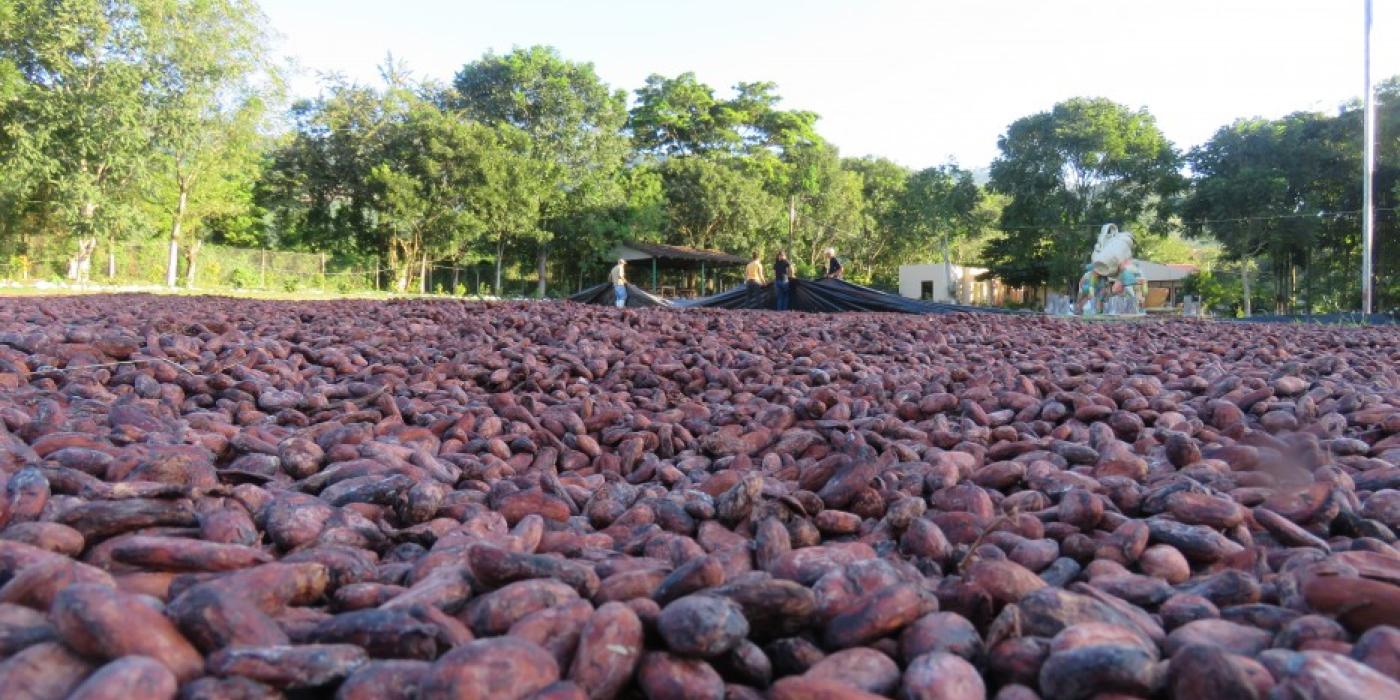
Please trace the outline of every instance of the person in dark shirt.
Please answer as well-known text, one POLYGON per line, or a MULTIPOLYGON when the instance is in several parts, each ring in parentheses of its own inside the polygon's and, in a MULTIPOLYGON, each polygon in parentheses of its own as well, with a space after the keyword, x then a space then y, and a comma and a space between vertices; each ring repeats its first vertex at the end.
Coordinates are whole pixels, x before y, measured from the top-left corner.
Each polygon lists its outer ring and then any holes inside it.
POLYGON ((780 311, 788 310, 790 306, 790 286, 791 266, 786 255, 785 251, 779 251, 775 262, 774 271, 776 298, 776 309, 780 311))
POLYGON ((843 267, 839 260, 836 256, 834 248, 827 248, 825 253, 828 263, 827 269, 825 277, 839 279, 843 278, 843 267))

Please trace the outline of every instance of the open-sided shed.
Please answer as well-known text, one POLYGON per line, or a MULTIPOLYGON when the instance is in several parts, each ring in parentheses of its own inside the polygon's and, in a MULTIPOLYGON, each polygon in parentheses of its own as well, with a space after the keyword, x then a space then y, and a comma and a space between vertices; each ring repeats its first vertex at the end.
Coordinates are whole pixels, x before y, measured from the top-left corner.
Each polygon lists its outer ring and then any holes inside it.
POLYGON ((1187 264, 1164 264, 1139 259, 1135 262, 1147 282, 1148 290, 1145 307, 1151 309, 1173 307, 1178 306, 1186 278, 1199 269, 1195 266, 1187 264))
POLYGON ((666 297, 685 296, 688 290, 669 287, 662 289, 661 274, 665 272, 681 273, 688 279, 698 274, 700 281, 700 292, 702 296, 711 273, 723 269, 744 266, 749 261, 743 257, 717 251, 653 243, 629 241, 615 246, 610 252, 610 260, 622 259, 629 261, 629 279, 635 282, 643 278, 649 269, 651 283, 649 291, 666 297))

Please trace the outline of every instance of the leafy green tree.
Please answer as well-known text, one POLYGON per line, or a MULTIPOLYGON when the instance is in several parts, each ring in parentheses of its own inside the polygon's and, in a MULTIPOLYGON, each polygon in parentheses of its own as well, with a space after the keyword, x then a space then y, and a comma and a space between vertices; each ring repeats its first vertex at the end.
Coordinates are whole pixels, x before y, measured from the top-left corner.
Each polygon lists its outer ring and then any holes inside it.
POLYGON ((144 167, 151 120, 145 85, 149 77, 149 41, 143 20, 150 3, 115 0, 15 0, 0 7, 0 91, 10 96, 0 104, 4 127, 0 142, 0 171, 7 173, 0 191, 4 204, 5 229, 23 236, 32 230, 71 235, 81 240, 80 250, 92 251, 89 245, 97 236, 106 210, 121 202, 144 167))
POLYGON ((858 222, 854 228, 858 233, 859 245, 854 248, 862 254, 864 265, 875 271, 875 278, 887 284, 896 280, 897 256, 904 247, 902 237, 905 228, 901 209, 910 175, 908 169, 886 158, 865 157, 842 159, 841 168, 859 178, 861 203, 858 222))
POLYGON ((686 246, 705 249, 716 248, 746 251, 761 244, 765 233, 772 236, 777 226, 777 217, 780 210, 777 200, 764 189, 762 181, 748 174, 735 165, 700 156, 672 157, 659 166, 665 186, 666 209, 670 225, 677 235, 676 242, 686 246))
MULTIPOLYGON (((152 111, 152 143, 158 156, 152 177, 162 181, 154 192, 164 195, 170 221, 166 284, 172 287, 176 284, 179 250, 189 220, 196 232, 204 219, 240 202, 238 187, 225 187, 256 160, 264 104, 256 81, 270 75, 265 20, 253 0, 149 0, 151 6, 141 16, 149 44, 143 60, 150 66, 148 88, 152 111)), ((188 247, 188 280, 192 285, 199 239, 196 235, 188 247)))
POLYGON ((899 206, 905 233, 905 244, 899 252, 906 254, 927 251, 936 243, 947 273, 947 279, 951 280, 952 255, 950 242, 971 235, 976 228, 977 220, 975 216, 982 199, 982 190, 976 185, 970 172, 951 164, 918 171, 910 177, 899 206))
POLYGON ((1196 177, 1195 186, 1182 208, 1194 231, 1208 233, 1222 243, 1226 258, 1239 264, 1245 316, 1252 314, 1252 271, 1261 255, 1272 274, 1276 312, 1287 312, 1292 305, 1294 269, 1311 267, 1314 251, 1323 251, 1347 258, 1346 250, 1357 250, 1355 221, 1317 215, 1351 209, 1358 205, 1353 175, 1360 167, 1347 119, 1314 113, 1296 113, 1277 120, 1242 119, 1217 131, 1211 140, 1190 152, 1189 159, 1196 177))
POLYGON ((1160 224, 1169 213, 1168 202, 1183 186, 1178 153, 1145 110, 1134 111, 1103 98, 1075 98, 1055 105, 1052 110, 1016 120, 998 142, 1000 154, 991 167, 991 189, 1011 197, 1001 216, 1004 235, 993 243, 987 255, 994 275, 1012 285, 1071 284, 1091 252, 1097 223, 1160 224))
POLYGON ((693 73, 688 72, 671 79, 654 73, 647 78, 644 86, 635 91, 636 103, 629 114, 628 127, 632 134, 634 146, 640 152, 657 156, 688 155, 716 152, 729 152, 743 144, 743 138, 739 133, 740 121, 745 115, 730 101, 717 100, 711 87, 699 82, 693 73))
POLYGON ((489 54, 465 66, 453 80, 462 114, 491 126, 510 125, 528 136, 528 156, 536 162, 532 169, 541 179, 543 196, 539 211, 540 219, 536 227, 518 233, 537 245, 538 295, 546 293, 549 241, 568 232, 563 228, 578 212, 620 201, 622 194, 616 179, 629 147, 622 129, 626 120, 625 95, 610 88, 597 76, 591 64, 566 61, 552 48, 538 46, 501 55, 489 54))
POLYGON ((531 142, 528 136, 514 126, 503 124, 493 127, 479 125, 480 152, 476 187, 468 194, 467 206, 486 240, 494 247, 495 294, 501 295, 503 288, 503 263, 508 247, 519 241, 540 241, 548 235, 539 230, 542 206, 549 195, 547 178, 539 171, 544 165, 530 153, 531 142))

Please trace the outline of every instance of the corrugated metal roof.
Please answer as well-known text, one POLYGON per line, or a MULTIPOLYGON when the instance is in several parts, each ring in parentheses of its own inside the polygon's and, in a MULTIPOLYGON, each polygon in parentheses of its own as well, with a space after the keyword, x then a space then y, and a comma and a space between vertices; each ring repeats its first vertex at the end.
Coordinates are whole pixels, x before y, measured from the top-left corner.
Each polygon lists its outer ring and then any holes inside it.
POLYGON ((627 241, 615 248, 611 257, 634 260, 652 258, 697 261, 724 264, 746 264, 748 259, 738 256, 716 251, 653 243, 627 241), (629 255, 629 252, 641 253, 639 255, 629 255))
POLYGON ((1135 263, 1148 282, 1159 282, 1178 281, 1184 279, 1198 270, 1197 266, 1184 264, 1163 264, 1139 259, 1135 259, 1135 263))

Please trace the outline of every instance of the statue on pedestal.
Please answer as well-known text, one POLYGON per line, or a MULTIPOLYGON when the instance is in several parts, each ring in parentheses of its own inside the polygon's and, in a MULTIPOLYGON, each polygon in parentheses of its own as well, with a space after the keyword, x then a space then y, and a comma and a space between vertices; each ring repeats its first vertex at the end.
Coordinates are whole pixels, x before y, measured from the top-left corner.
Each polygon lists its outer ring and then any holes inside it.
POLYGON ((1146 293, 1146 280, 1132 258, 1134 238, 1131 232, 1118 230, 1115 224, 1109 223, 1102 227, 1091 261, 1080 280, 1077 304, 1081 315, 1095 315, 1100 314, 1120 316, 1141 315, 1142 302, 1146 293))

